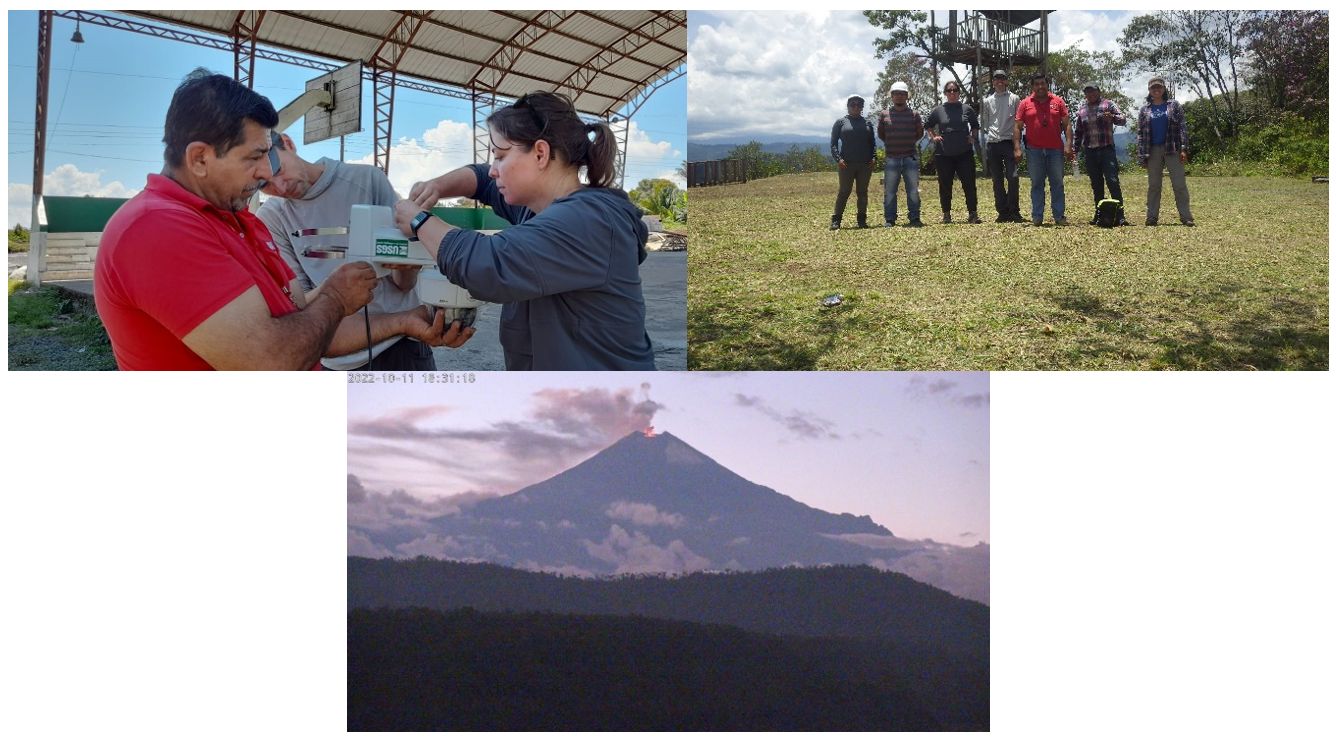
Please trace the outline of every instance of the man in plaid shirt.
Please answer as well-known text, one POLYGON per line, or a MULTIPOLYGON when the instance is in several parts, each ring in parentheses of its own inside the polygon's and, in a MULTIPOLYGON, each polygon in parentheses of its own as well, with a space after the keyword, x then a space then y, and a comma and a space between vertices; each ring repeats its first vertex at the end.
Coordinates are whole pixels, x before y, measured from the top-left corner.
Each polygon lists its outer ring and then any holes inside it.
MULTIPOLYGON (((1126 117, 1113 101, 1102 98, 1101 90, 1094 84, 1086 84, 1083 90, 1087 101, 1078 111, 1074 137, 1077 150, 1084 152, 1085 164, 1090 181, 1096 206, 1104 199, 1106 181, 1111 198, 1119 202, 1119 225, 1128 225, 1122 214, 1123 198, 1119 180, 1117 155, 1113 137, 1113 126, 1126 124, 1126 117)), ((1096 223, 1093 217, 1091 223, 1096 223)))

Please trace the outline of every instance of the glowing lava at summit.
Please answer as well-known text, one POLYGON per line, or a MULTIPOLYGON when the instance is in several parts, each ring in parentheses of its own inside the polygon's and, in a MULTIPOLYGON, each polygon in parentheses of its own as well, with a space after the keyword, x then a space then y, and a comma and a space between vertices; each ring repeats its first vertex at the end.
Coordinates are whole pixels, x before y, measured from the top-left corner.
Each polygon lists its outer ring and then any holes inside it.
POLYGON ((656 436, 655 429, 652 425, 646 427, 643 432, 644 436, 647 438, 652 438, 656 436))

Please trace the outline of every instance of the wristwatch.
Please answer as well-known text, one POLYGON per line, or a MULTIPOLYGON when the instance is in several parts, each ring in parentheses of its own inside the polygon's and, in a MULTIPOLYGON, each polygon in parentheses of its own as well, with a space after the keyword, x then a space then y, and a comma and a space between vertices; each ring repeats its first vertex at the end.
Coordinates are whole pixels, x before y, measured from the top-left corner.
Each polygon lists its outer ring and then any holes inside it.
POLYGON ((423 210, 413 218, 410 224, 410 229, 414 237, 417 238, 419 228, 433 215, 430 211, 423 210))

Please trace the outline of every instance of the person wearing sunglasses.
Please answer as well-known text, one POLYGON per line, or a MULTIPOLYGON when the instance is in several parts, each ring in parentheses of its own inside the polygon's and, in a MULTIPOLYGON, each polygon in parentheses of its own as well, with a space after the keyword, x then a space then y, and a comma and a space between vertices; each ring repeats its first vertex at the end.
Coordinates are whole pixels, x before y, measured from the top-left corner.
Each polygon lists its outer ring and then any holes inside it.
MULTIPOLYGON (((347 244, 347 235, 310 234, 315 227, 348 227, 353 204, 393 206, 401 199, 382 170, 367 164, 351 164, 324 157, 312 163, 299 156, 291 136, 273 132, 269 152, 273 173, 262 190, 268 197, 255 214, 269 229, 281 256, 293 272, 308 301, 340 264, 340 260, 315 258, 306 250, 347 244)), ((436 320, 418 298, 415 289, 419 269, 408 267, 393 270, 380 279, 367 310, 372 344, 370 363, 366 346, 367 328, 360 315, 349 319, 357 328, 347 337, 350 347, 341 342, 334 348, 352 351, 322 358, 322 364, 330 370, 429 371, 437 369, 432 350, 434 346, 458 347, 468 340, 475 330, 454 325, 444 328, 443 313, 436 320)))
POLYGON ((935 145, 934 160, 938 174, 939 196, 943 214, 942 221, 946 225, 952 222, 951 210, 953 183, 956 178, 960 180, 966 201, 969 223, 978 225, 976 175, 973 142, 979 128, 977 115, 972 106, 962 101, 959 84, 953 80, 944 85, 945 103, 938 105, 929 113, 924 125, 935 145))
POLYGON ((396 223, 405 235, 419 239, 445 276, 478 299, 502 304, 500 335, 506 370, 654 370, 652 343, 645 330, 645 305, 638 265, 647 257, 648 229, 639 210, 622 190, 614 188, 616 145, 607 123, 585 123, 567 96, 538 91, 523 96, 487 117, 493 162, 462 167, 411 187, 409 197, 396 205, 396 223), (514 226, 492 235, 450 226, 428 210, 444 197, 468 197, 487 205, 514 226))
POLYGON ((105 227, 94 266, 94 298, 120 369, 318 369, 344 320, 371 300, 376 281, 374 268, 365 262, 348 263, 334 271, 308 305, 262 222, 246 210, 250 198, 273 176, 271 129, 279 119, 270 101, 228 77, 200 68, 189 74, 173 94, 164 125, 164 167, 162 173, 149 175, 145 189, 118 209, 105 227))
POLYGON ((1068 106, 1060 96, 1049 94, 1047 77, 1041 73, 1033 76, 1031 80, 1032 94, 1021 101, 1017 110, 1015 122, 1014 157, 1020 159, 1024 139, 1027 165, 1031 182, 1031 223, 1035 226, 1042 225, 1044 213, 1045 181, 1047 179, 1051 193, 1054 224, 1065 227, 1064 158, 1073 159, 1071 123, 1068 106))

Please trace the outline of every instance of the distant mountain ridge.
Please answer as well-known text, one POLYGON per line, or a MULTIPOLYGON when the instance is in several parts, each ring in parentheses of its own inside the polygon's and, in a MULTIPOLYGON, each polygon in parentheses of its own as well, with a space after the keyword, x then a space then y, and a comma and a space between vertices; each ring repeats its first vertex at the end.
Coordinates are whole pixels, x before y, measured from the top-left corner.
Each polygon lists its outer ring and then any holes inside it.
POLYGON ((829 153, 829 134, 825 136, 792 136, 771 140, 750 138, 745 141, 719 144, 687 141, 688 161, 703 161, 723 159, 736 147, 743 146, 753 141, 758 141, 762 144, 761 151, 779 154, 786 153, 794 144, 803 150, 815 145, 822 153, 829 153))
MULTIPOLYGON (((829 150, 829 136, 813 136, 811 137, 787 137, 783 140, 769 141, 754 139, 729 143, 708 143, 687 141, 687 159, 692 162, 724 159, 736 147, 743 146, 753 140, 762 141, 761 151, 779 154, 785 153, 796 144, 801 150, 815 145, 824 155, 829 150)), ((1136 134, 1125 129, 1114 133, 1116 149, 1119 161, 1125 163, 1130 160, 1129 145, 1136 141, 1136 134)))
POLYGON ((473 608, 489 611, 533 611, 580 614, 646 615, 658 618, 729 625, 761 633, 886 640, 901 645, 987 660, 990 607, 956 596, 903 575, 861 566, 777 569, 758 572, 698 573, 673 578, 649 576, 603 579, 566 578, 481 563, 465 563, 427 559, 409 560, 348 558, 348 608, 421 607, 442 610, 473 608))
MULTIPOLYGON (((716 570, 752 570, 778 566, 869 562, 869 549, 844 538, 859 536, 893 537, 891 531, 867 517, 821 511, 737 475, 668 432, 651 436, 636 431, 568 470, 506 496, 482 500, 460 511, 429 520, 431 533, 417 554, 471 560, 578 575, 716 570)), ((894 553, 878 552, 879 557, 894 557, 894 553)))

